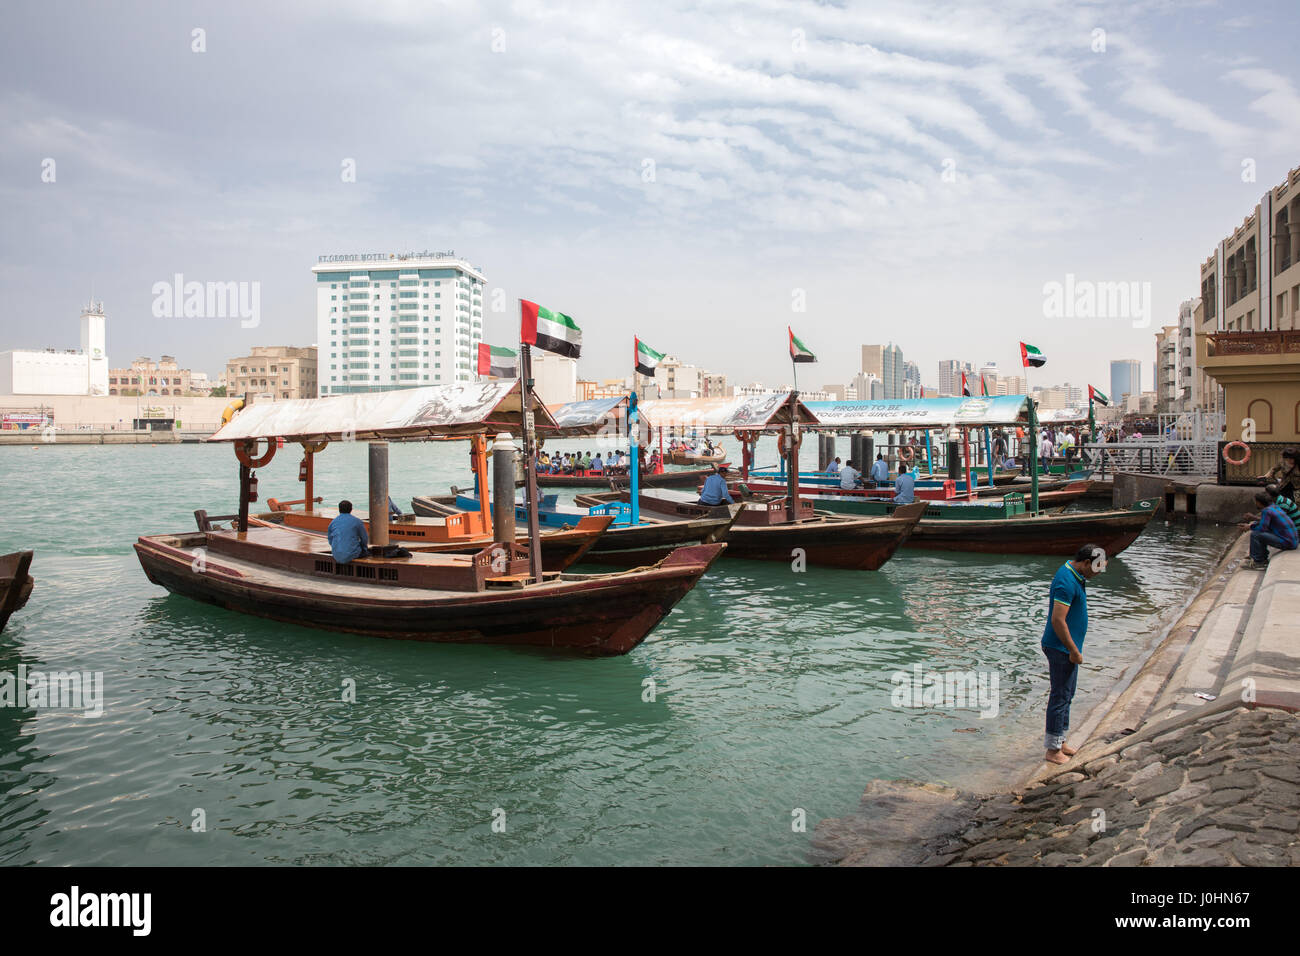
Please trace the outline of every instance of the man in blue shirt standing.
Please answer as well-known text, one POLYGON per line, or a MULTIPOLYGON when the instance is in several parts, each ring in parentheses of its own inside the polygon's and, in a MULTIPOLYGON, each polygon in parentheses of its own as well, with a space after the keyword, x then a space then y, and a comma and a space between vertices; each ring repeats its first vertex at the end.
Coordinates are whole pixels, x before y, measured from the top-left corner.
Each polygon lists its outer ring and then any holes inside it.
POLYGON ((896 477, 894 485, 896 492, 891 501, 900 504, 909 504, 914 503, 914 485, 915 481, 910 471, 903 471, 896 477))
POLYGON ((707 506, 715 506, 734 503, 726 484, 726 477, 729 469, 725 466, 718 466, 717 470, 705 480, 698 503, 707 506))
POLYGON ((364 522, 352 514, 352 503, 346 499, 338 504, 339 515, 330 522, 327 533, 333 557, 338 564, 346 564, 357 558, 364 557, 369 554, 368 538, 364 522))
POLYGON ((1245 566, 1252 569, 1266 569, 1269 561, 1268 547, 1273 547, 1283 550, 1295 550, 1300 542, 1296 527, 1266 490, 1255 494, 1256 504, 1262 508, 1259 520, 1250 526, 1250 549, 1251 561, 1245 566))
POLYGON ((1071 702, 1077 686, 1078 667, 1083 663, 1082 648, 1088 625, 1087 600, 1085 582, 1105 569, 1105 553, 1099 546, 1088 544, 1080 548, 1073 559, 1065 564, 1056 572, 1050 588, 1048 617, 1041 640, 1041 647, 1048 661, 1050 686, 1045 735, 1046 761, 1058 764, 1066 763, 1077 751, 1065 744, 1071 702))

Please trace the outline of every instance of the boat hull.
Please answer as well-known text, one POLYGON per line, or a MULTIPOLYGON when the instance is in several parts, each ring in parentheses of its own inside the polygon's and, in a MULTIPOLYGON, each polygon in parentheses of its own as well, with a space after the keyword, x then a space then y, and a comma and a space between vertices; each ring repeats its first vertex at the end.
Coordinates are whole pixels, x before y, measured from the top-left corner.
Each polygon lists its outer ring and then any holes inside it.
POLYGON ((569 650, 593 655, 623 655, 639 644, 693 586, 726 547, 720 544, 678 549, 656 567, 640 571, 595 575, 565 575, 556 581, 515 590, 458 593, 433 591, 423 596, 411 588, 387 588, 381 585, 346 590, 302 575, 275 573, 224 557, 212 558, 196 570, 193 550, 204 547, 207 536, 201 534, 141 537, 134 548, 149 580, 175 594, 237 612, 308 627, 392 639, 471 644, 498 644, 569 650))
POLYGON ((1102 548, 1108 557, 1119 554, 1138 538, 1158 509, 1158 499, 1138 501, 1130 510, 1033 516, 996 520, 950 520, 926 518, 919 523, 906 542, 908 548, 996 554, 1029 554, 1073 556, 1083 544, 1094 544, 1102 548))
POLYGON ((917 524, 916 518, 841 518, 837 516, 820 516, 811 521, 754 528, 734 526, 728 535, 728 556, 743 559, 793 563, 801 556, 808 566, 874 571, 884 565, 904 543, 917 524))
POLYGON ((34 587, 34 579, 27 573, 35 552, 29 551, 0 555, 0 632, 3 631, 11 615, 25 606, 34 587))

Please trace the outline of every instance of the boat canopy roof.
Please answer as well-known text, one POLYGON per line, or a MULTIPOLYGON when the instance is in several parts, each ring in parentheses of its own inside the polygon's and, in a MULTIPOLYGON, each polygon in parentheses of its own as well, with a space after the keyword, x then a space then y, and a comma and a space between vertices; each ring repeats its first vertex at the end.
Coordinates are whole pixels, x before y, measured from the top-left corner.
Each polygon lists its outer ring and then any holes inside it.
MULTIPOLYGON (((647 400, 638 404, 638 416, 648 427, 687 428, 716 431, 747 430, 761 430, 790 423, 792 414, 789 400, 792 393, 787 391, 749 397, 647 400)), ((815 425, 818 419, 803 402, 797 402, 795 413, 800 424, 815 425)))
POLYGON ((1074 407, 1059 409, 1047 409, 1039 408, 1037 412, 1038 421, 1040 425, 1047 424, 1053 425, 1085 423, 1089 421, 1087 406, 1082 408, 1074 407))
POLYGON ((822 429, 837 428, 883 429, 888 428, 913 429, 942 428, 956 426, 1013 425, 1028 422, 1028 405, 1026 395, 1003 396, 922 398, 891 400, 817 401, 806 403, 822 429))
MULTIPOLYGON (((510 430, 518 434, 522 426, 522 390, 518 380, 440 385, 390 391, 349 394, 315 399, 288 400, 252 403, 206 440, 211 441, 231 441, 278 438, 295 441, 316 440, 373 439, 469 435, 490 430, 510 430)), ((537 427, 553 427, 555 422, 545 407, 534 401, 537 427)))
POLYGON ((554 429, 564 436, 592 435, 616 428, 620 418, 626 418, 627 396, 596 399, 546 406, 555 422, 554 429), (621 405, 624 411, 619 411, 621 405))

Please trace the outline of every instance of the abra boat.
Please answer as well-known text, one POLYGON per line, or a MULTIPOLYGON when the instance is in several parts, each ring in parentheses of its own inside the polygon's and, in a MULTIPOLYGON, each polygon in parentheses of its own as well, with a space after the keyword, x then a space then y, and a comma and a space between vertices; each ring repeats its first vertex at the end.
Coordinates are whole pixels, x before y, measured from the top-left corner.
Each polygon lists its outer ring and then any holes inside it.
POLYGON ((3 631, 11 615, 25 606, 34 587, 34 580, 28 572, 34 555, 33 551, 30 550, 0 555, 0 632, 3 631))
MULTIPOLYGON (((572 475, 538 474, 537 480, 539 487, 575 487, 609 489, 612 483, 625 484, 630 479, 625 469, 599 474, 572 475)), ((656 474, 642 473, 639 477, 642 487, 694 487, 715 471, 714 466, 706 467, 674 471, 666 471, 656 474)))
MULTIPOLYGON (((494 542, 490 520, 483 526, 480 514, 476 511, 449 517, 433 518, 416 515, 389 518, 389 538, 407 549, 431 553, 476 553, 494 542)), ((613 521, 612 517, 584 516, 567 525, 549 528, 540 535, 544 571, 562 571, 579 561, 599 539, 613 521)), ((333 509, 294 510, 275 499, 267 499, 272 511, 255 516, 257 521, 323 536, 327 534, 329 523, 339 513, 333 509)), ((370 523, 366 511, 354 510, 353 514, 363 521, 369 535, 370 523)), ((517 533, 515 542, 527 546, 527 530, 517 533)), ((200 520, 200 530, 205 530, 200 520)))
MULTIPOLYGON (((411 440, 436 436, 467 437, 484 431, 526 427, 526 444, 532 441, 523 409, 546 421, 549 415, 515 380, 254 404, 244 409, 207 440, 231 442, 240 461, 240 501, 234 529, 140 536, 134 549, 149 580, 173 593, 251 615, 313 627, 390 638, 441 642, 510 644, 569 649, 594 654, 624 654, 636 646, 695 584, 725 549, 723 542, 677 549, 652 567, 594 575, 543 571, 537 535, 523 549, 513 539, 495 542, 473 555, 414 552, 408 557, 391 557, 387 515, 387 439, 411 440), (346 435, 370 441, 371 554, 344 564, 335 563, 327 543, 315 535, 278 527, 250 525, 247 512, 255 484, 254 468, 270 462, 278 438, 304 443, 309 455, 346 435), (265 440, 269 448, 258 457, 257 442, 265 440)), ((520 366, 527 370, 528 354, 523 346, 520 366)))
MULTIPOLYGON (((879 517, 854 517, 818 512, 805 498, 796 499, 796 516, 792 521, 788 499, 746 501, 727 534, 728 557, 791 563, 799 549, 803 554, 807 565, 862 570, 877 570, 895 553, 915 527, 926 505, 900 506, 892 515, 879 517)), ((639 499, 642 514, 675 519, 705 517, 729 510, 729 506, 713 507, 699 504, 696 496, 668 490, 654 490, 642 493, 639 499)), ((605 495, 584 495, 581 502, 608 503, 613 500, 630 501, 629 492, 612 492, 605 495)))
POLYGON ((665 464, 687 466, 704 464, 717 465, 726 463, 726 455, 723 449, 717 448, 712 455, 678 449, 665 452, 665 464))
MULTIPOLYGON (((725 541, 740 509, 739 505, 713 515, 672 519, 641 513, 639 523, 632 524, 630 506, 620 502, 601 502, 587 510, 558 506, 553 500, 547 505, 545 497, 538 513, 539 522, 543 528, 559 528, 576 526, 578 522, 600 518, 613 522, 583 555, 582 562, 630 566, 651 564, 667 556, 674 548, 725 541)), ((450 516, 476 510, 481 506, 477 498, 461 495, 415 497, 411 506, 417 514, 450 516)), ((517 518, 526 519, 526 508, 517 506, 517 518)))

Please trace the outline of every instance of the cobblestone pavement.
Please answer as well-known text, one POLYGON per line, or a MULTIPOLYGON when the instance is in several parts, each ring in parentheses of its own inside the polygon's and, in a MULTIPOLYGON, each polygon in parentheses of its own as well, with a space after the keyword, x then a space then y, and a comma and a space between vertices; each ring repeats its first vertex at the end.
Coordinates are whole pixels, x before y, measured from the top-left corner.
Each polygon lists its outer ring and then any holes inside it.
POLYGON ((1089 865, 1112 866, 1165 865, 1300 865, 1300 716, 1280 710, 1239 708, 1214 714, 1080 765, 1020 793, 1000 794, 981 800, 966 831, 928 846, 917 861, 922 865, 1089 865))

